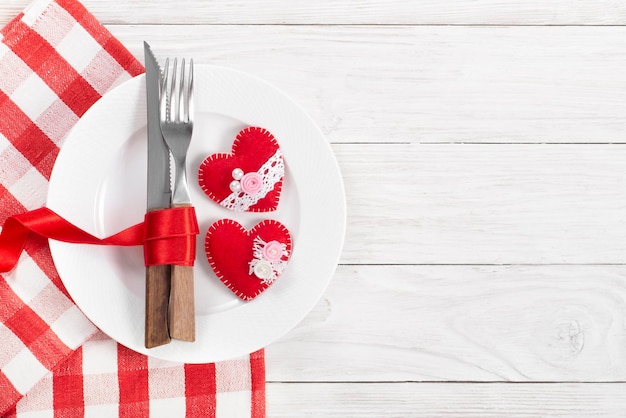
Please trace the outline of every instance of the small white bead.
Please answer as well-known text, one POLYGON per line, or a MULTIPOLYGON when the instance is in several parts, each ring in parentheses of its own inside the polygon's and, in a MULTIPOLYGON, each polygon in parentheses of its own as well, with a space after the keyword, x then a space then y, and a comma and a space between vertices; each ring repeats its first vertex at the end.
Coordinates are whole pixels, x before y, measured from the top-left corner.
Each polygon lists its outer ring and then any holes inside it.
POLYGON ((235 180, 231 182, 229 186, 231 191, 235 193, 240 192, 241 190, 241 186, 239 182, 240 181, 235 180))
POLYGON ((232 172, 232 177, 236 180, 240 180, 244 175, 244 174, 243 170, 239 168, 235 168, 232 172))

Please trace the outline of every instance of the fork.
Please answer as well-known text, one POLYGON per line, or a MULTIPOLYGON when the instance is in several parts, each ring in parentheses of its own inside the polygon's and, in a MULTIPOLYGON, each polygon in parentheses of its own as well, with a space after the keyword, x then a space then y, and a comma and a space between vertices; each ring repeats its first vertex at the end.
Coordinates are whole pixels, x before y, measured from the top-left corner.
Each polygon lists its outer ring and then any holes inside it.
MULTIPOLYGON (((175 176, 173 182, 171 207, 185 207, 192 206, 187 182, 186 167, 187 152, 191 141, 193 130, 194 107, 193 90, 193 60, 190 60, 188 73, 183 58, 179 72, 177 67, 178 59, 174 59, 171 73, 169 58, 165 62, 160 94, 160 124, 163 137, 173 159, 175 176)), ((169 328, 171 337, 179 340, 190 341, 195 341, 195 329, 193 267, 172 265, 169 313, 169 328)))

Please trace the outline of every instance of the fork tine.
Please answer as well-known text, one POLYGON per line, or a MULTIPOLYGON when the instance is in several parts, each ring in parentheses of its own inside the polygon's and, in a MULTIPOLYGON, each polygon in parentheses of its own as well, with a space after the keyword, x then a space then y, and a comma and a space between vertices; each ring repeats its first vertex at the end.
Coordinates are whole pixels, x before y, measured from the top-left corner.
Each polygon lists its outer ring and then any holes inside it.
POLYGON ((177 58, 174 58, 172 70, 172 75, 169 81, 168 92, 169 110, 168 115, 168 119, 175 122, 178 121, 178 110, 180 105, 175 94, 175 90, 177 74, 177 58))
POLYGON ((162 76, 161 83, 161 88, 164 93, 168 77, 169 71, 170 60, 171 59, 167 58, 166 59, 162 76))
POLYGON ((193 124, 194 106, 194 96, 193 63, 193 59, 190 59, 189 69, 189 73, 187 89, 187 119, 185 119, 193 124))
POLYGON ((159 114, 161 122, 168 120, 167 114, 168 106, 167 89, 167 85, 169 74, 169 58, 167 58, 165 62, 164 68, 160 84, 160 90, 159 95, 160 99, 159 104, 159 114))
POLYGON ((184 93, 185 93, 185 60, 184 57, 181 61, 180 76, 180 81, 177 89, 179 105, 178 114, 177 112, 178 121, 182 122, 186 122, 187 118, 186 119, 187 103, 186 105, 187 98, 184 93))

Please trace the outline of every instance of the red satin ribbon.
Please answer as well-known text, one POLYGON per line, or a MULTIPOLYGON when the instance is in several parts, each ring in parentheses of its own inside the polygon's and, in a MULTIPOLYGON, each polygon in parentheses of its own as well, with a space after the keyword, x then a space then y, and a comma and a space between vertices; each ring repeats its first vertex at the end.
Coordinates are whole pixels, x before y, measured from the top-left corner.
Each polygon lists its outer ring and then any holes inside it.
POLYGON ((194 207, 180 207, 153 211, 146 214, 143 222, 132 226, 112 236, 102 239, 96 237, 73 225, 48 208, 42 208, 10 217, 6 221, 0 234, 0 272, 8 272, 14 268, 31 232, 51 239, 71 243, 124 246, 144 245, 144 261, 146 266, 172 264, 176 265, 193 266, 195 259, 196 236, 199 232, 194 207))

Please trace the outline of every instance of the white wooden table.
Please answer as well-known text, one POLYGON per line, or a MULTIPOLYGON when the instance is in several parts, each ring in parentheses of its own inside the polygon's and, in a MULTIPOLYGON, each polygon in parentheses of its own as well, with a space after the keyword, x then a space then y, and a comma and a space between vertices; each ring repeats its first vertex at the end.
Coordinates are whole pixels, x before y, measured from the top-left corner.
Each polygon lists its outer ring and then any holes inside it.
MULTIPOLYGON (((524 417, 531 416, 626 416, 626 127, 626 3, 615 0, 447 0, 319 0, 315 1, 193 0, 82 1, 135 55, 143 60, 142 41, 148 39, 159 56, 180 55, 181 49, 193 50, 196 62, 223 65, 254 73, 285 91, 310 112, 330 140, 344 175, 349 215, 345 248, 334 281, 314 311, 292 332, 267 348, 267 411, 269 417, 428 416, 524 417)), ((6 22, 31 0, 2 0, 0 21, 6 22)))

